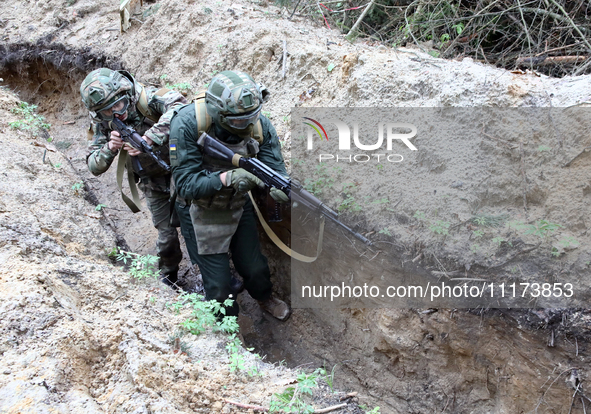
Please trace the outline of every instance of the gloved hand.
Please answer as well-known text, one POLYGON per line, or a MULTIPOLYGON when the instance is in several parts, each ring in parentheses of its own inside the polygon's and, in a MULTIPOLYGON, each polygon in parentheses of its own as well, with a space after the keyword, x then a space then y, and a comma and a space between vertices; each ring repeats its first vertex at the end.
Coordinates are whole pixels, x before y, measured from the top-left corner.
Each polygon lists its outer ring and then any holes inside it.
POLYGON ((280 203, 285 203, 289 201, 289 197, 282 191, 274 187, 271 187, 270 192, 271 197, 277 202, 280 203))
POLYGON ((226 182, 228 186, 232 186, 237 192, 245 193, 258 186, 261 188, 264 188, 264 183, 258 178, 252 174, 241 168, 239 168, 234 170, 228 171, 226 177, 226 182))

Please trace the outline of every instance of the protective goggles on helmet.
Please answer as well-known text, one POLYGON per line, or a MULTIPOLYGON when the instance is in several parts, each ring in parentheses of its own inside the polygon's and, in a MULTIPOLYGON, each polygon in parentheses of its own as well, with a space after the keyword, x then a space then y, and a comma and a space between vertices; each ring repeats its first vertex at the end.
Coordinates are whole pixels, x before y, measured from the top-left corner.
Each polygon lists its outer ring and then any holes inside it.
POLYGON ((123 115, 127 111, 129 104, 130 100, 126 95, 114 101, 112 104, 111 104, 106 107, 101 109, 102 110, 97 111, 97 115, 102 119, 107 121, 112 120, 114 115, 123 115))
POLYGON ((226 125, 231 128, 240 130, 248 128, 249 125, 256 123, 259 117, 262 107, 263 106, 259 106, 256 110, 248 113, 237 115, 224 115, 222 122, 226 125))

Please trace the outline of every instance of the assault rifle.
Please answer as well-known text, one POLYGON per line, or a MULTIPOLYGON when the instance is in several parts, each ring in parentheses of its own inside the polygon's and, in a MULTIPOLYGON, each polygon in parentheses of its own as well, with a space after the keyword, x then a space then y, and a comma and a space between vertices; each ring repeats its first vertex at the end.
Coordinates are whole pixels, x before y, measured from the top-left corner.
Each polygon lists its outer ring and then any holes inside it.
MULTIPOLYGON (((118 118, 114 117, 111 124, 119 133, 123 141, 127 143, 136 149, 146 154, 164 170, 170 173, 170 166, 154 153, 153 148, 144 140, 140 134, 131 127, 126 125, 118 118)), ((131 157, 134 170, 141 175, 143 169, 136 157, 131 157)))
POLYGON ((274 187, 284 192, 293 202, 304 206, 310 210, 319 212, 326 218, 350 233, 356 238, 371 247, 372 242, 362 235, 354 231, 343 223, 338 218, 338 214, 327 206, 312 194, 304 189, 299 182, 287 179, 267 166, 256 158, 249 158, 240 156, 204 132, 199 138, 197 143, 205 154, 211 157, 231 163, 235 166, 244 169, 259 178, 268 187, 274 187))

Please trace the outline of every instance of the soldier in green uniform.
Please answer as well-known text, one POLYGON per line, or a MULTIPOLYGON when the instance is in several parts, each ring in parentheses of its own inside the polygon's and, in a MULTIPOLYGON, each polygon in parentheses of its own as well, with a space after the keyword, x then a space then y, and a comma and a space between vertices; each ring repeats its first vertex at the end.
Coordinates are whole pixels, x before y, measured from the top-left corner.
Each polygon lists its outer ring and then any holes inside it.
MULTIPOLYGON (((246 192, 263 184, 258 178, 243 169, 237 169, 218 160, 203 155, 197 143, 202 132, 206 132, 227 147, 244 156, 255 157, 280 174, 287 175, 276 132, 268 119, 261 115, 262 104, 267 92, 247 74, 235 71, 223 71, 213 78, 204 96, 178 110, 171 121, 170 142, 170 159, 175 183, 180 196, 191 201, 190 213, 197 243, 197 263, 202 275, 207 298, 222 301, 233 294, 229 252, 236 270, 243 278, 244 287, 254 299, 258 300, 262 308, 281 320, 288 319, 291 310, 286 303, 272 296, 272 286, 267 258, 261 254, 253 206, 246 192)), ((276 201, 285 202, 289 199, 282 191, 273 189, 271 195, 276 201)), ((228 315, 238 315, 238 306, 235 302, 233 307, 227 310, 228 315)))
MULTIPOLYGON (((110 122, 116 117, 136 130, 150 146, 168 163, 168 140, 172 110, 186 104, 186 100, 180 93, 166 89, 145 86, 138 82, 127 71, 114 71, 103 67, 90 72, 82 83, 80 89, 82 100, 90 114, 92 121, 89 133, 90 143, 87 158, 87 164, 91 173, 97 177, 108 170, 117 154, 126 150, 129 156, 137 157, 142 171, 135 171, 138 167, 134 166, 134 175, 139 181, 138 186, 144 193, 154 226, 158 231, 157 248, 162 281, 168 285, 174 285, 177 281, 179 264, 182 258, 177 229, 170 224, 171 207, 170 198, 171 174, 161 168, 147 156, 122 141, 119 133, 112 128, 110 122)), ((187 210, 179 210, 177 204, 177 212, 188 214, 187 210)), ((191 235, 193 229, 187 229, 187 234, 191 235)), ((187 246, 195 240, 188 239, 187 246)), ((125 166, 131 170, 131 162, 125 166)))

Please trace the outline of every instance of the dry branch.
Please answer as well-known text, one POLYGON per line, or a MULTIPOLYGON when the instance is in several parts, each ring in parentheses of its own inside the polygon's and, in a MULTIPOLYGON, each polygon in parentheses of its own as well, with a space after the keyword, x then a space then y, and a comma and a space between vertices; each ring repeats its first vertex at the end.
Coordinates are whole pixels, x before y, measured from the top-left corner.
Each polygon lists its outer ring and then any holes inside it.
POLYGON ((375 2, 375 0, 371 0, 371 1, 362 13, 351 29, 346 36, 347 37, 354 33, 361 22, 362 21, 373 6, 375 2))
POLYGON ((251 409, 254 411, 264 412, 268 412, 268 409, 262 406, 253 405, 249 404, 245 404, 238 402, 226 399, 223 400, 227 403, 234 405, 238 407, 247 409, 251 409))
POLYGON ((521 57, 516 60, 516 66, 541 66, 563 64, 571 64, 583 62, 589 57, 586 56, 530 56, 526 57, 521 57))
MULTIPOLYGON (((270 410, 267 408, 262 406, 247 404, 242 403, 227 399, 223 399, 227 403, 242 408, 260 412, 267 412, 270 410)), ((339 404, 320 409, 316 409, 313 414, 319 414, 326 413, 342 408, 347 407, 348 403, 339 404)))

